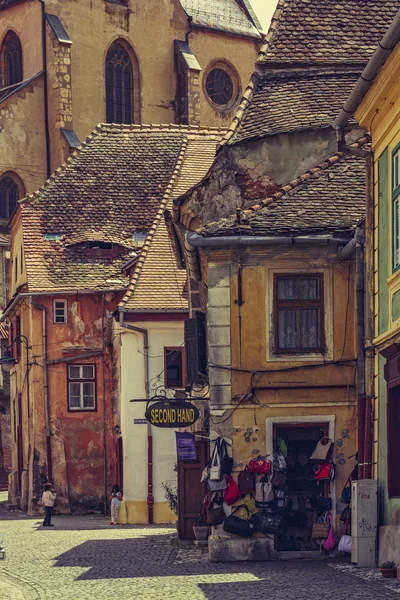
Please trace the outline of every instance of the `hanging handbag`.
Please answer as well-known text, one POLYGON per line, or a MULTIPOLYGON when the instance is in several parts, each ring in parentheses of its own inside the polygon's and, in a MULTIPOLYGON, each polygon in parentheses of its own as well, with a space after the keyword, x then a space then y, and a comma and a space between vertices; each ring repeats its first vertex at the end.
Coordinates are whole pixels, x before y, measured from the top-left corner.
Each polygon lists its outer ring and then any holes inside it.
POLYGON ((279 448, 274 452, 273 461, 273 467, 274 473, 277 472, 286 472, 287 468, 286 461, 284 456, 281 450, 279 448))
POLYGON ((289 498, 287 492, 282 489, 275 489, 274 492, 275 499, 274 508, 275 512, 279 514, 283 513, 287 510, 289 498))
POLYGON ((324 519, 324 522, 318 522, 313 524, 312 529, 312 538, 317 539, 325 539, 328 537, 330 529, 330 524, 327 520, 327 514, 324 519))
POLYGON ((256 507, 263 509, 273 507, 275 502, 275 497, 272 485, 267 476, 264 476, 260 481, 256 483, 255 502, 256 507))
POLYGON ((211 502, 209 507, 206 512, 206 517, 208 526, 209 525, 219 525, 225 520, 226 516, 223 506, 212 507, 213 502, 211 502))
POLYGON ((220 461, 221 474, 226 475, 231 475, 233 468, 233 458, 229 456, 226 441, 222 438, 219 445, 220 461))
POLYGON ((282 516, 276 514, 260 511, 251 517, 251 521, 254 526, 254 530, 265 534, 269 534, 284 535, 285 531, 285 522, 282 516))
POLYGON ((213 496, 212 501, 214 505, 216 505, 220 506, 223 504, 224 500, 222 492, 219 491, 213 496))
POLYGON ((207 486, 210 492, 222 491, 226 489, 227 487, 226 477, 224 475, 222 479, 217 481, 217 480, 208 479, 207 482, 207 486))
POLYGON ((342 512, 340 516, 340 521, 346 523, 351 523, 351 510, 350 506, 346 506, 344 510, 342 512))
POLYGON ((250 472, 258 474, 262 474, 264 475, 270 473, 271 469, 271 461, 265 459, 267 458, 260 456, 251 460, 248 465, 250 472))
POLYGON ((238 486, 231 475, 226 476, 227 487, 224 493, 224 501, 229 505, 233 504, 240 498, 241 494, 238 486))
POLYGON ((218 481, 222 479, 221 469, 219 449, 219 437, 215 444, 210 463, 209 474, 209 479, 213 481, 218 481))
POLYGON ((317 539, 326 539, 329 533, 330 528, 328 523, 314 523, 312 527, 312 535, 311 533, 312 538, 317 539))
POLYGON ((351 555, 352 549, 352 538, 349 534, 348 536, 349 519, 346 520, 345 534, 341 538, 339 542, 338 549, 341 552, 350 553, 351 555))
POLYGON ((351 502, 351 487, 347 486, 342 490, 341 498, 341 502, 344 504, 349 505, 351 502))
POLYGON ((235 513, 241 508, 246 508, 248 516, 250 514, 246 505, 239 505, 236 509, 230 516, 226 517, 223 524, 223 528, 226 532, 244 537, 248 537, 253 535, 254 531, 254 525, 249 519, 245 519, 235 516, 235 513))
POLYGON ((313 460, 317 461, 322 462, 326 461, 329 457, 333 443, 331 439, 327 437, 324 437, 320 439, 311 455, 309 460, 311 461, 313 460))
POLYGON ((254 473, 250 471, 247 465, 246 465, 245 469, 239 473, 238 478, 238 485, 240 490, 243 494, 247 493, 251 493, 255 492, 256 481, 256 477, 254 473))
POLYGON ((336 539, 334 531, 332 524, 331 514, 327 512, 327 516, 326 518, 328 523, 330 527, 328 535, 324 543, 323 544, 323 548, 327 551, 332 551, 336 546, 336 539))
POLYGON ((355 472, 356 468, 355 466, 350 474, 350 475, 346 482, 345 486, 342 491, 341 496, 341 502, 344 504, 350 504, 351 502, 351 483, 357 473, 355 472))
POLYGON ((326 481, 333 480, 335 476, 335 466, 333 462, 328 462, 321 465, 316 466, 314 472, 314 480, 319 481, 326 481))
POLYGON ((318 499, 318 511, 321 512, 326 512, 332 510, 332 501, 331 497, 325 498, 324 496, 320 496, 318 499))
POLYGON ((352 537, 348 535, 343 535, 340 540, 339 542, 338 549, 339 552, 350 553, 351 555, 352 549, 352 537))
POLYGON ((278 472, 274 472, 271 483, 274 487, 281 488, 285 487, 287 479, 286 474, 282 472, 276 471, 278 472))

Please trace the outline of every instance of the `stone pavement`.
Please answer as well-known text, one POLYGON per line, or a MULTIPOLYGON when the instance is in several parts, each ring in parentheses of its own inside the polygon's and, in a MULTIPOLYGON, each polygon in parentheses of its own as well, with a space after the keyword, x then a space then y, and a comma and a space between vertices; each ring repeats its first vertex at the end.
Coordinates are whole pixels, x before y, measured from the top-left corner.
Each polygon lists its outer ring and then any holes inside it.
POLYGON ((170 543, 174 529, 164 527, 112 526, 102 517, 54 517, 55 528, 42 529, 37 519, 28 518, 18 511, 8 512, 0 504, 0 541, 4 542, 7 554, 6 561, 0 561, 0 600, 147 600, 230 600, 235 599, 258 600, 349 600, 370 600, 399 598, 400 587, 395 580, 389 583, 372 572, 357 572, 346 564, 328 564, 324 562, 301 561, 297 562, 209 564, 205 552, 192 546, 179 547, 170 543))

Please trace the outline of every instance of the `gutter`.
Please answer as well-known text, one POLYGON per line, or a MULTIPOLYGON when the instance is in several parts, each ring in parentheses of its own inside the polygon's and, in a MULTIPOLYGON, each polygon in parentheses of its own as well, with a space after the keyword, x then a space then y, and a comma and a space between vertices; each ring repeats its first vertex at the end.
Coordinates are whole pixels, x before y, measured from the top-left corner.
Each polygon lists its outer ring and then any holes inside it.
POLYGON ((348 239, 336 237, 332 234, 310 235, 293 237, 283 236, 231 236, 209 237, 204 237, 194 232, 187 231, 185 235, 185 247, 189 247, 232 246, 267 245, 322 245, 335 244, 342 245, 346 243, 348 239))
POLYGON ((46 6, 44 0, 39 0, 41 4, 42 14, 42 56, 44 79, 44 107, 45 129, 46 151, 46 162, 47 180, 51 175, 51 152, 50 143, 49 120, 48 84, 47 60, 46 37, 46 6))
POLYGON ((394 48, 400 39, 400 10, 399 10, 390 26, 381 40, 378 47, 375 51, 361 75, 351 93, 340 111, 333 124, 334 129, 337 131, 339 140, 343 142, 343 129, 347 123, 351 115, 355 112, 374 81, 379 71, 394 48))
MULTIPOLYGON (((148 524, 154 524, 154 505, 153 482, 153 450, 152 429, 150 423, 147 423, 147 440, 148 444, 147 473, 147 497, 148 519, 148 524)), ((149 377, 149 353, 148 330, 124 322, 124 312, 119 312, 119 325, 123 328, 139 333, 143 335, 144 349, 144 360, 145 382, 145 393, 147 402, 150 398, 149 377)))

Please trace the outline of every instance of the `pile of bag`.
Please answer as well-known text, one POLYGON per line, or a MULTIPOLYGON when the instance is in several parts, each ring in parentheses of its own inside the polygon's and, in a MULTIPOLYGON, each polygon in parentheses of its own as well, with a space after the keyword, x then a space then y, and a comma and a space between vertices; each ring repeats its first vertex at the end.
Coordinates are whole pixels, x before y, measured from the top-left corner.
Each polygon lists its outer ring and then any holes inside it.
POLYGON ((226 441, 222 438, 217 438, 209 463, 203 473, 202 480, 207 482, 208 494, 204 500, 202 513, 206 518, 209 525, 218 525, 222 523, 225 531, 240 536, 251 536, 256 531, 268 534, 282 534, 285 529, 284 519, 279 513, 285 506, 288 497, 277 488, 285 486, 286 478, 283 472, 286 464, 274 464, 277 468, 272 475, 272 462, 265 457, 259 456, 249 461, 244 470, 239 473, 237 484, 232 476, 233 460, 229 454, 226 441), (226 516, 223 504, 231 505, 249 493, 251 499, 237 506, 230 516, 226 516), (246 518, 240 517, 236 514, 240 509, 244 509, 246 518))

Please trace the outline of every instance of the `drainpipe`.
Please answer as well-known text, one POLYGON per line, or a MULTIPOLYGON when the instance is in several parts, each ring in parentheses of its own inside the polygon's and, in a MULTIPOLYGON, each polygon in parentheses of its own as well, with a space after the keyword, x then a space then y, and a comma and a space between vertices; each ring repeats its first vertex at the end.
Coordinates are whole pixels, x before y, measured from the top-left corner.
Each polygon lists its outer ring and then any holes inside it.
POLYGON ((365 226, 366 234, 365 257, 366 294, 365 311, 365 391, 366 395, 365 426, 364 449, 364 477, 370 480, 373 476, 372 464, 373 462, 374 412, 373 399, 375 395, 374 384, 374 366, 375 356, 372 342, 374 335, 374 232, 374 163, 372 153, 367 157, 366 164, 366 217, 365 226))
POLYGON ((46 6, 44 0, 40 0, 42 11, 42 57, 44 80, 44 108, 45 130, 46 152, 46 166, 47 178, 49 178, 51 174, 51 154, 50 143, 49 120, 48 85, 47 59, 46 38, 46 6))
POLYGON ((32 306, 43 312, 42 313, 42 351, 43 359, 44 389, 45 424, 47 447, 48 480, 52 482, 53 476, 52 462, 51 439, 50 418, 49 395, 48 373, 47 352, 47 325, 46 318, 47 308, 43 305, 35 301, 31 296, 30 301, 32 306))
POLYGON ((370 363, 368 363, 368 371, 366 367, 366 331, 367 327, 366 320, 367 311, 365 305, 365 270, 364 247, 365 241, 363 233, 361 229, 357 228, 353 239, 343 248, 339 249, 339 254, 340 258, 345 260, 351 258, 355 252, 356 266, 356 315, 357 337, 357 438, 358 460, 358 476, 360 480, 366 478, 365 464, 368 459, 366 458, 368 445, 371 446, 371 439, 368 432, 371 430, 372 418, 370 407, 372 407, 371 399, 366 394, 366 386, 370 390, 370 385, 367 379, 367 371, 370 372, 370 363))
MULTIPOLYGON (((366 163, 366 214, 365 225, 366 237, 364 241, 362 233, 355 236, 341 251, 341 258, 349 258, 352 252, 351 246, 356 249, 357 311, 357 341, 358 385, 357 408, 358 454, 358 479, 368 479, 372 478, 374 411, 373 403, 374 393, 374 352, 372 344, 373 336, 374 302, 374 271, 373 240, 374 220, 374 191, 373 156, 372 152, 366 151, 364 156, 366 163), (363 293, 363 298, 361 301, 361 293, 363 293), (363 330, 361 336, 360 326, 363 330)), ((355 149, 339 142, 339 147, 346 153, 359 156, 355 149)), ((342 129, 339 134, 344 134, 342 129)))
POLYGON ((363 478, 364 472, 365 428, 366 409, 365 394, 365 292, 364 269, 364 248, 362 244, 357 243, 356 248, 356 300, 357 322, 357 421, 359 464, 358 463, 359 479, 363 478))
MULTIPOLYGON (((153 510, 154 505, 153 484, 153 450, 152 429, 150 423, 147 423, 147 430, 148 451, 147 468, 147 490, 148 523, 153 525, 154 521, 153 510)), ((146 398, 150 400, 149 379, 149 355, 148 330, 124 322, 124 312, 120 312, 119 319, 119 323, 121 327, 134 331, 143 335, 144 349, 145 390, 146 398)))
POLYGON ((103 471, 104 493, 104 514, 107 514, 107 505, 108 489, 107 472, 108 468, 107 455, 107 439, 106 408, 106 397, 105 374, 105 294, 103 291, 102 304, 102 385, 103 407, 103 471))

